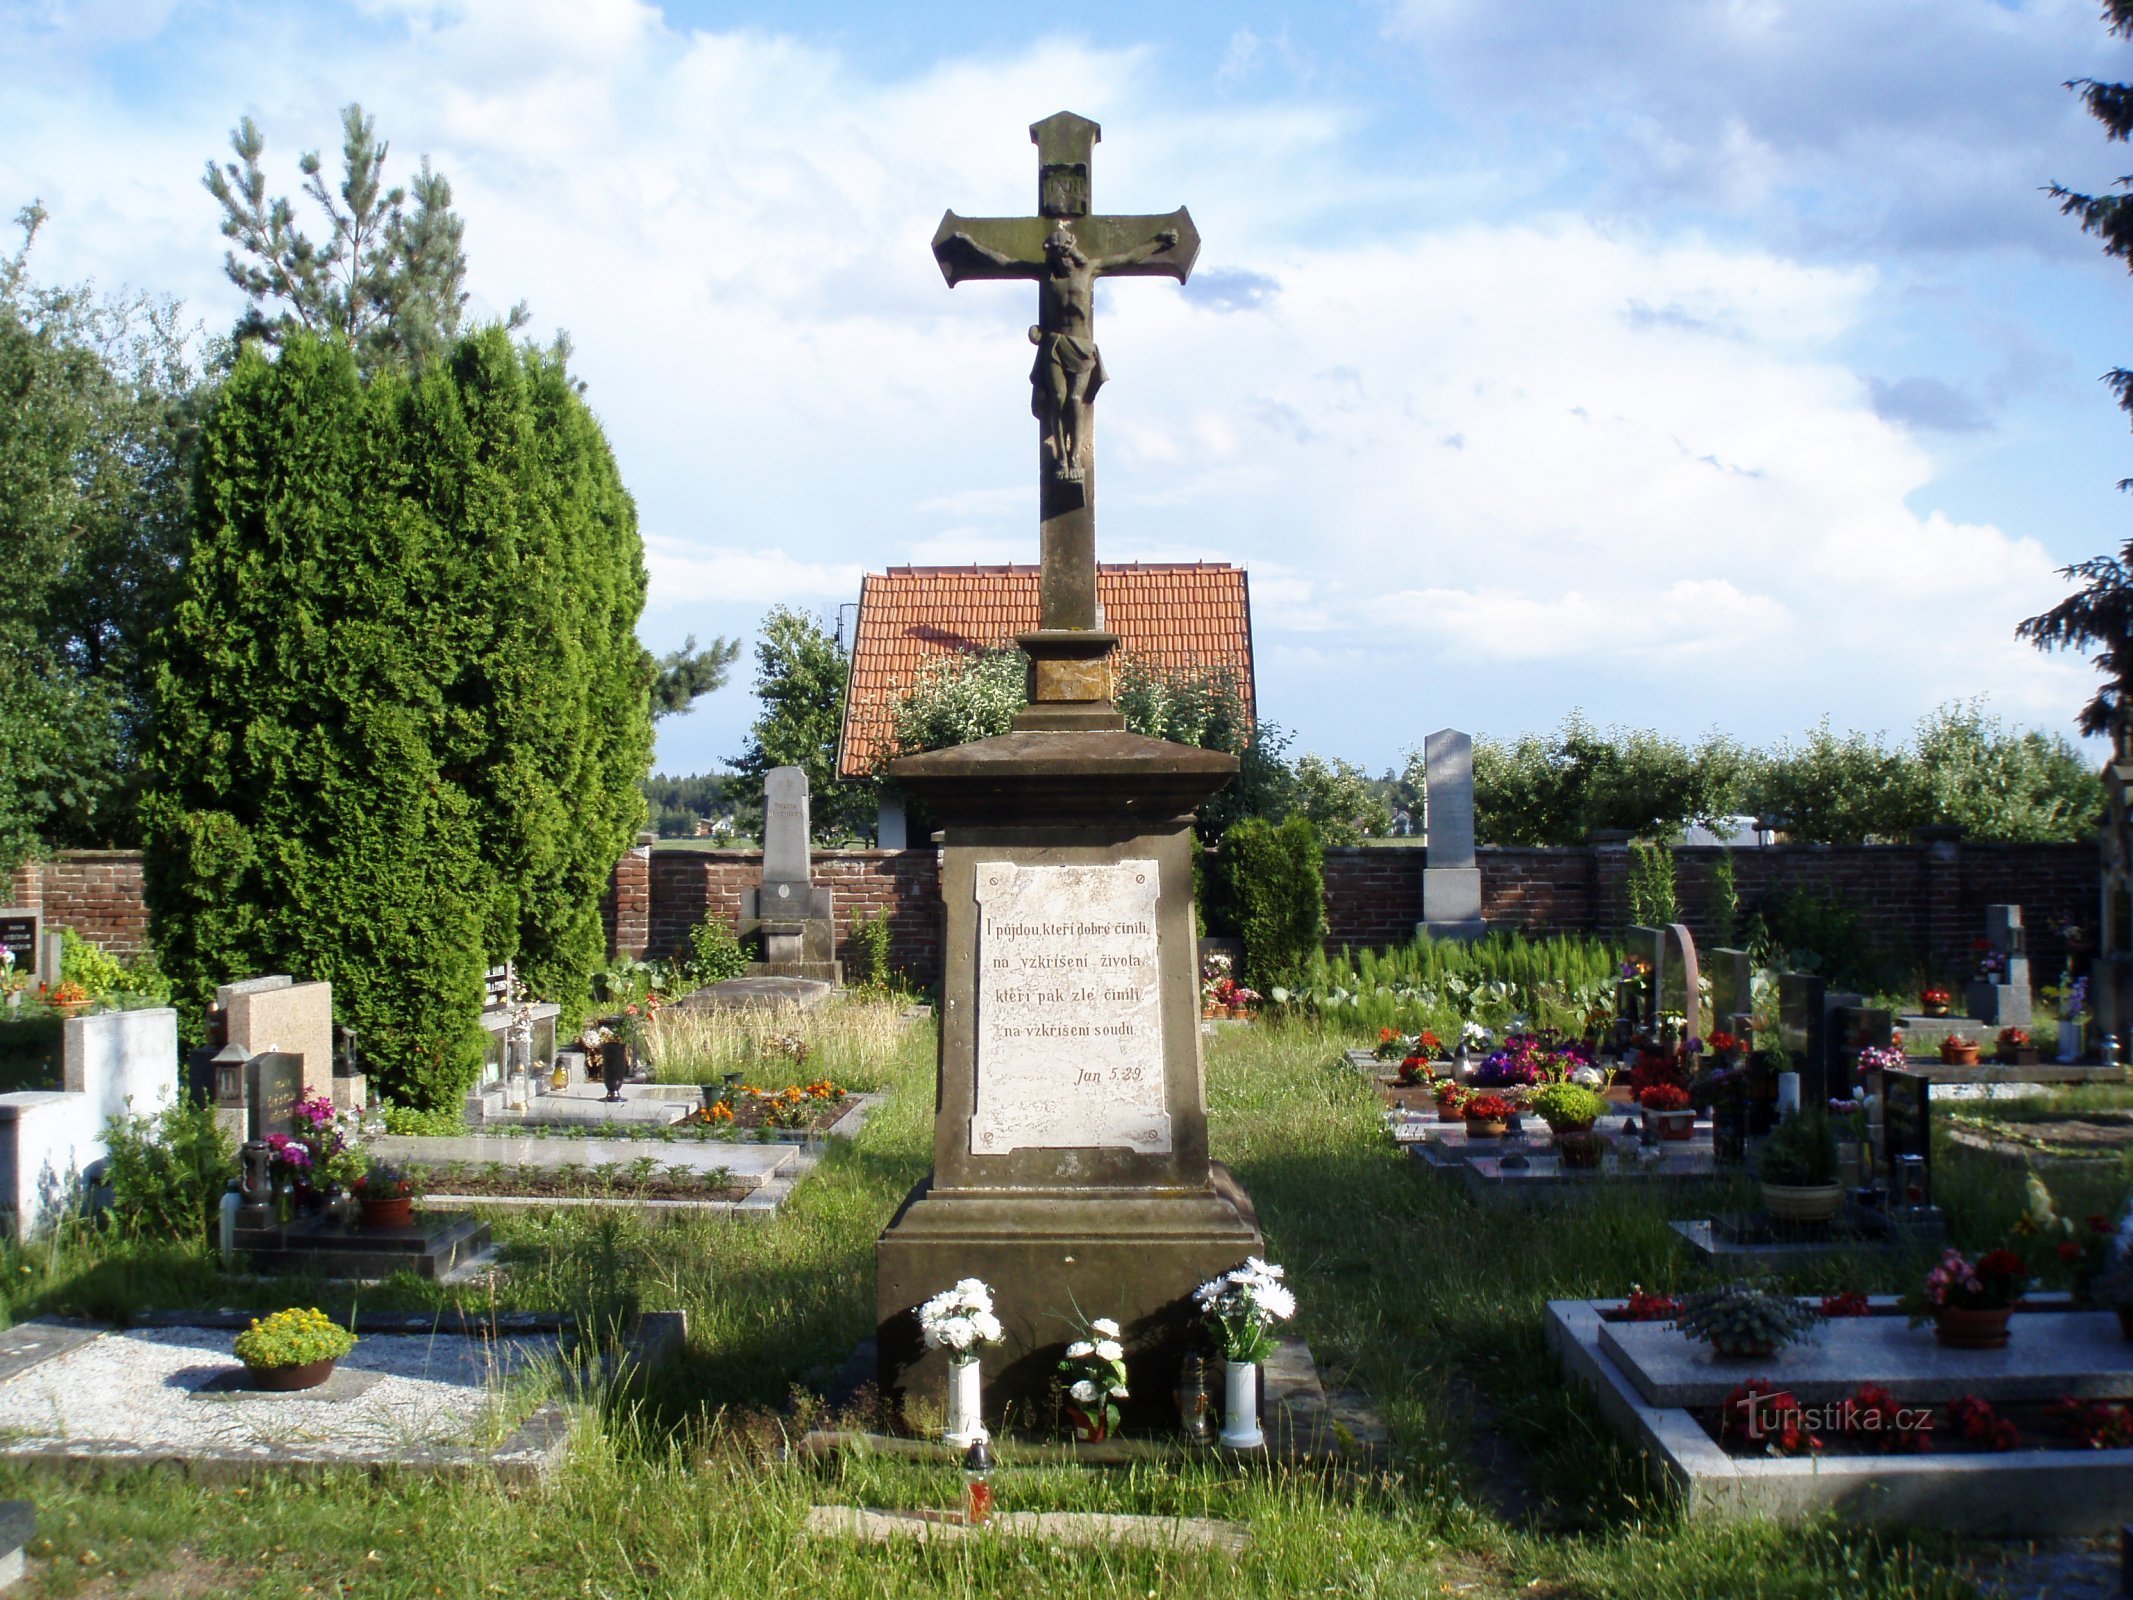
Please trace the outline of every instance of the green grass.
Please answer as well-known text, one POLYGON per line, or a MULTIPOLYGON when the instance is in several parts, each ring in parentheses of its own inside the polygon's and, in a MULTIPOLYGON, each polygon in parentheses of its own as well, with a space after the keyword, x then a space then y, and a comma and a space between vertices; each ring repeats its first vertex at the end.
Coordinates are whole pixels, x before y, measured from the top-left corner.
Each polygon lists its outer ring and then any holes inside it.
MULTIPOLYGON (((789 1394, 823 1387, 871 1324, 873 1238, 928 1161, 933 1087, 930 1032, 914 1028, 878 1073, 889 1100, 852 1144, 836 1146, 771 1225, 651 1220, 628 1213, 496 1214, 513 1265, 498 1304, 573 1312, 604 1324, 635 1308, 688 1311, 688 1350, 585 1415, 571 1459, 551 1485, 527 1491, 348 1474, 308 1484, 266 1477, 238 1491, 151 1469, 55 1475, 0 1468, 0 1492, 36 1498, 43 1530, 28 1594, 455 1596, 887 1596, 1340 1595, 1898 1597, 1973 1594, 1957 1549, 1945 1540, 1902 1541, 1838 1528, 1684 1524, 1542 1349, 1544 1300, 1699 1282, 1665 1227, 1668 1212, 1630 1196, 1561 1210, 1482 1212, 1392 1149, 1362 1077, 1332 1064, 1344 1038, 1293 1025, 1224 1031, 1208 1051, 1213 1145, 1254 1194, 1272 1252, 1300 1291, 1302 1330, 1332 1375, 1371 1394, 1396 1434, 1396 1464, 1365 1479, 1235 1468, 1208 1461, 1115 1471, 1027 1468, 1001 1474, 1003 1507, 1183 1513, 1247 1522, 1255 1542, 1243 1559, 993 1543, 931 1550, 804 1544, 795 1533, 810 1504, 943 1505, 957 1492, 953 1469, 850 1457, 810 1467, 780 1457, 789 1394)), ((0 1263, 0 1300, 9 1315, 132 1304, 336 1304, 314 1285, 229 1283, 187 1252, 77 1239, 0 1263)), ((2000 1175, 1950 1155, 1941 1165, 1960 1231, 1994 1224, 2004 1199, 2000 1175)), ((1897 1289, 1906 1269, 1832 1260, 1792 1281, 1800 1289, 1897 1289)), ((402 1281, 365 1294, 366 1305, 485 1304, 480 1295, 402 1281)))

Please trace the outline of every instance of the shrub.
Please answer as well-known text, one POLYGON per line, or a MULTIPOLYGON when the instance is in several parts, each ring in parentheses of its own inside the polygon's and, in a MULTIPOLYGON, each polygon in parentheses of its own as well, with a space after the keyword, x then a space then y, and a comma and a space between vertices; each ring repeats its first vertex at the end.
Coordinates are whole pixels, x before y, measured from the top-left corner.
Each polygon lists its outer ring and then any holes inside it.
POLYGON ((1314 957, 1321 955, 1324 929, 1323 850, 1311 822, 1295 815, 1277 825, 1257 818, 1242 818, 1223 836, 1223 870, 1243 943, 1245 982, 1262 992, 1299 986, 1314 957))
POLYGON ((1632 919, 1636 924, 1648 927, 1664 927, 1680 920, 1672 850, 1664 843, 1637 841, 1630 845, 1627 885, 1632 919))
POLYGON ((204 1245, 216 1221, 221 1198, 237 1169, 235 1145, 207 1104, 181 1103, 151 1116, 131 1112, 111 1119, 106 1131, 105 1181, 114 1195, 107 1221, 116 1229, 134 1238, 175 1240, 190 1245, 204 1245))
POLYGON ((357 1342, 355 1335, 331 1320, 322 1310, 289 1308, 262 1319, 254 1317, 246 1330, 237 1335, 233 1347, 236 1357, 250 1367, 269 1368, 306 1365, 313 1362, 339 1358, 349 1353, 357 1342))
POLYGON ((1816 1108, 1786 1114, 1763 1144, 1758 1172, 1762 1181, 1782 1186, 1819 1187, 1837 1181, 1837 1152, 1834 1132, 1826 1115, 1816 1108))
POLYGON ((1530 1108, 1553 1130, 1588 1127, 1604 1113, 1607 1103, 1602 1095, 1579 1085, 1568 1083, 1555 1083, 1542 1088, 1529 1101, 1530 1108))
POLYGON ((720 916, 708 915, 691 930, 687 947, 678 957, 678 973, 689 987, 698 988, 741 976, 747 969, 747 959, 731 927, 720 916))
POLYGON ((886 907, 871 915, 858 918, 852 927, 851 943, 861 969, 860 977, 865 986, 874 990, 885 990, 891 987, 891 914, 886 907))
POLYGON ((467 1134, 467 1127, 462 1109, 431 1109, 400 1105, 385 1100, 378 1108, 388 1133, 395 1136, 457 1137, 467 1134))
POLYGON ((126 972, 121 960, 69 928, 62 930, 63 954, 61 964, 61 980, 79 984, 92 1000, 109 1000, 126 988, 126 972))

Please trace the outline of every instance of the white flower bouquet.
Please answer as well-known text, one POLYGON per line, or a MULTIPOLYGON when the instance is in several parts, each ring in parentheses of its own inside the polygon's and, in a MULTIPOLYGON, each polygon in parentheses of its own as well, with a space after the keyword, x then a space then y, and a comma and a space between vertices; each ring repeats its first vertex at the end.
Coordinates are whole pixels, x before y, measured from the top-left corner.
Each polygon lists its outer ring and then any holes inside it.
POLYGON ((1000 1343, 1005 1332, 994 1312, 992 1293, 985 1283, 975 1278, 967 1278, 916 1307, 925 1346, 949 1351, 954 1358, 972 1354, 977 1346, 1000 1343))
POLYGON ((1070 1344, 1058 1368, 1069 1409, 1075 1413, 1076 1432, 1086 1439, 1101 1440, 1116 1431, 1120 1422, 1117 1401, 1129 1397, 1120 1325, 1110 1318, 1096 1318, 1087 1324, 1086 1336, 1070 1344))
POLYGON ((1275 1323, 1292 1319, 1297 1306, 1294 1294, 1282 1281, 1285 1269, 1252 1256, 1242 1266, 1204 1284, 1195 1293, 1195 1301, 1213 1329, 1224 1359, 1231 1362, 1260 1363, 1273 1351, 1272 1330, 1275 1323))

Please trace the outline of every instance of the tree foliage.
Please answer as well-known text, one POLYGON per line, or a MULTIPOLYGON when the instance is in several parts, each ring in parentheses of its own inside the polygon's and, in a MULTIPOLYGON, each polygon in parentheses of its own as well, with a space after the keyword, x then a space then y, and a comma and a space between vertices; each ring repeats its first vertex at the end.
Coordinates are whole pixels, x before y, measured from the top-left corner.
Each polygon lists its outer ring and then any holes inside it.
POLYGON ((652 692, 652 714, 655 719, 688 711, 697 698, 725 686, 741 648, 740 642, 717 638, 700 651, 692 633, 680 648, 657 659, 652 692))
POLYGON ((1244 943, 1244 981, 1261 990, 1299 987, 1311 962, 1321 953, 1325 927, 1323 893, 1323 848, 1311 822, 1299 814, 1275 823, 1254 816, 1241 819, 1225 832, 1219 859, 1237 931, 1244 943))
MULTIPOLYGON (((337 187, 330 187, 318 151, 299 157, 304 191, 323 213, 329 231, 320 243, 298 228, 295 207, 284 197, 267 198, 263 135, 248 115, 230 135, 235 161, 208 164, 202 181, 222 209, 221 232, 238 247, 225 253, 225 273, 251 300, 234 334, 278 344, 298 330, 338 338, 354 350, 365 372, 392 361, 421 362, 448 348, 457 336, 467 301, 463 221, 453 212, 451 184, 423 157, 410 189, 384 185, 388 147, 357 103, 342 109, 342 177, 337 187)), ((506 325, 516 329, 527 317, 523 305, 512 312, 506 325)))
MULTIPOLYGON (((2104 679, 2080 713, 2079 726, 2086 735, 2104 735, 2133 708, 2133 540, 2128 540, 2117 556, 2098 556, 2061 569, 2061 576, 2079 583, 2074 592, 2056 606, 2019 624, 2016 634, 2045 651, 2088 651, 2104 679)), ((2133 268, 2133 193, 2090 195, 2054 182, 2049 189, 2064 214, 2077 219, 2084 233, 2097 237, 2105 254, 2133 268)), ((2086 108, 2102 125, 2108 140, 2126 142, 2133 136, 2133 85, 2083 78, 2066 84, 2081 94, 2086 108)), ((2104 0, 2103 17, 2111 33, 2122 38, 2133 37, 2133 0, 2104 0)), ((2117 366, 2105 375, 2121 409, 2133 416, 2133 369, 2117 366)), ((2133 179, 2121 178, 2117 183, 2122 192, 2133 179)), ((2121 481, 2120 489, 2133 488, 2133 478, 2121 481)))
POLYGON ((1508 742, 1482 737, 1474 742, 1477 840, 1491 844, 1558 845, 1582 842, 1596 830, 1619 829, 1638 835, 1671 834, 1687 823, 1724 816, 1738 809, 1746 757, 1737 744, 1714 733, 1693 748, 1653 731, 1617 728, 1603 733, 1574 710, 1553 736, 1526 734, 1508 742))
POLYGON ((1313 824, 1324 846, 1353 846, 1367 838, 1388 836, 1392 830, 1392 810, 1381 788, 1363 769, 1344 759, 1307 754, 1295 763, 1293 771, 1298 808, 1313 824))
POLYGON ((17 215, 23 242, 0 266, 0 871, 42 845, 131 845, 149 633, 169 602, 173 572, 187 531, 189 454, 203 397, 176 303, 143 295, 101 296, 91 287, 43 287, 31 280, 26 263, 45 214, 34 202, 17 215))
POLYGON ((599 898, 645 812, 638 784, 649 766, 651 662, 633 635, 646 588, 634 511, 600 429, 556 356, 520 349, 496 328, 462 340, 417 374, 390 367, 366 385, 346 344, 295 332, 274 360, 253 345, 240 354, 202 442, 196 532, 154 675, 156 727, 147 762, 148 900, 165 966, 192 1007, 226 980, 272 969, 332 981, 389 1099, 438 1106, 464 1090, 479 1061, 482 970, 511 958, 536 992, 579 1009, 605 953, 599 898))
POLYGON ((751 830, 761 829, 764 779, 774 767, 793 766, 805 770, 809 782, 811 825, 818 839, 833 840, 852 834, 867 835, 872 829, 876 785, 870 779, 846 780, 837 775, 837 757, 850 659, 835 636, 810 614, 779 605, 766 615, 756 647, 755 693, 761 706, 742 752, 731 761, 739 793, 738 809, 751 830))

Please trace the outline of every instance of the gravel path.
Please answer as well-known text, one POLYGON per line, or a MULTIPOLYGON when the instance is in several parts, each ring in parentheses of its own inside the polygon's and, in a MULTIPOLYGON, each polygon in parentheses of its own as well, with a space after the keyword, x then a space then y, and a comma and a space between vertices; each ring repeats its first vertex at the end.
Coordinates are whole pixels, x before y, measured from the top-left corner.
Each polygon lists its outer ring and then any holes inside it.
POLYGON ((503 1377, 555 1352, 553 1339, 484 1340, 449 1334, 364 1336, 341 1368, 380 1376, 346 1400, 252 1392, 199 1394, 202 1387, 240 1367, 230 1352, 231 1333, 215 1329, 169 1328, 110 1332, 0 1383, 0 1451, 86 1447, 99 1453, 256 1455, 268 1459, 285 1449, 324 1452, 353 1461, 392 1460, 411 1451, 469 1444, 493 1429, 500 1412, 503 1377))

